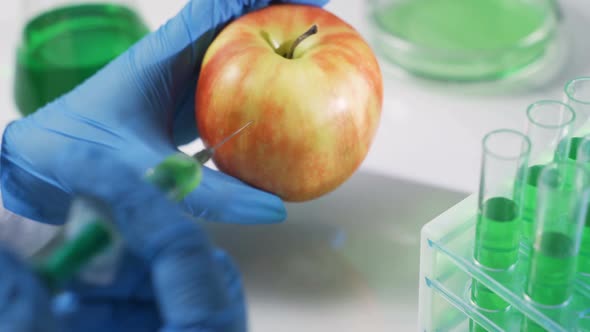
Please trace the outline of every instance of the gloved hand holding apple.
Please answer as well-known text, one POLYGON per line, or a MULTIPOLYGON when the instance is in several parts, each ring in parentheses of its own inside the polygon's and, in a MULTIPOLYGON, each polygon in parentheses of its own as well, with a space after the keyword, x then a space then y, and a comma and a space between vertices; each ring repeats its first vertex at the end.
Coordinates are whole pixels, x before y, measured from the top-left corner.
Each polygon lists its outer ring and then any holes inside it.
POLYGON ((383 93, 381 72, 374 53, 358 32, 348 24, 328 11, 319 7, 293 4, 280 4, 255 11, 239 18, 224 28, 207 50, 202 66, 196 92, 196 117, 201 138, 206 146, 212 146, 248 121, 255 121, 243 134, 219 149, 213 159, 218 169, 251 185, 274 194, 286 201, 298 202, 312 200, 333 191, 347 180, 358 168, 365 158, 373 140, 380 120, 383 93))

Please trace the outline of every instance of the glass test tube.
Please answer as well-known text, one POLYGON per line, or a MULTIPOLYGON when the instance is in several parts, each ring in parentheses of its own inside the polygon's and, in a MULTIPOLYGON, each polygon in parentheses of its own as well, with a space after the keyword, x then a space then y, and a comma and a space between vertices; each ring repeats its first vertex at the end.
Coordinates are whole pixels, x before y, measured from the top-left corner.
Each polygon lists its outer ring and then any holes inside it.
POLYGON ((134 0, 21 0, 22 29, 21 38, 16 54, 16 69, 14 77, 14 98, 19 112, 25 115, 31 114, 41 107, 71 90, 98 71, 148 33, 149 29, 135 9, 134 0))
MULTIPOLYGON (((578 254, 588 205, 587 187, 589 183, 588 171, 578 164, 570 161, 562 161, 549 164, 543 170, 539 178, 537 210, 534 230, 535 238, 525 288, 526 299, 538 305, 549 307, 559 307, 567 304, 573 294, 576 271, 576 258, 578 254)), ((537 331, 540 327, 532 321, 525 319, 523 325, 526 331, 532 330, 537 331)))
MULTIPOLYGON (((475 262, 486 269, 497 270, 508 270, 517 264, 518 259, 520 240, 520 219, 523 208, 517 203, 522 201, 521 194, 516 186, 515 177, 521 176, 525 174, 522 170, 528 168, 528 160, 531 146, 528 137, 516 131, 506 129, 502 129, 488 133, 483 140, 483 151, 478 202, 478 210, 475 234, 474 256, 475 262)), ((471 299, 475 305, 493 315, 495 320, 500 323, 509 308, 509 304, 477 280, 473 280, 471 291, 471 299)), ((470 321, 470 331, 478 331, 483 329, 470 321)))
POLYGON ((528 107, 526 115, 525 133, 529 137, 531 144, 531 150, 528 169, 525 170, 526 175, 518 177, 519 182, 517 187, 523 192, 522 241, 527 252, 531 249, 533 239, 533 228, 537 199, 537 186, 538 178, 544 166, 558 159, 563 159, 569 149, 568 144, 576 118, 576 114, 572 108, 564 103, 557 101, 547 100, 534 103, 528 107))
POLYGON ((584 136, 590 134, 590 77, 580 77, 570 81, 565 85, 564 94, 564 102, 576 112, 576 119, 572 129, 572 137, 568 140, 569 146, 569 151, 567 155, 568 159, 576 160, 579 146, 584 136))
MULTIPOLYGON (((590 134, 590 77, 580 77, 570 81, 565 85, 564 94, 564 102, 570 106, 576 113, 577 118, 574 125, 576 143, 580 142, 583 136, 590 134)), ((572 153, 577 152, 576 144, 572 144, 572 153)))
MULTIPOLYGON (((590 214, 587 214, 582 233, 582 239, 578 259, 578 273, 585 278, 590 279, 590 214)), ((578 163, 587 169, 590 169, 590 135, 586 135, 580 142, 577 152, 577 159, 578 163)))

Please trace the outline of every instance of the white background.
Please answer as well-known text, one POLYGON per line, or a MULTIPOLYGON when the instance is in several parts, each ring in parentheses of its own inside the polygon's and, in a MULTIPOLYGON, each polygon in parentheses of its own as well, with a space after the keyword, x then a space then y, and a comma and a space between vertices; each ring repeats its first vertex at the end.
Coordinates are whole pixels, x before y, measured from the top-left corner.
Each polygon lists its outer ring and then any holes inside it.
MULTIPOLYGON (((385 100, 381 125, 373 147, 361 170, 339 190, 315 202, 289 206, 289 221, 284 225, 260 228, 256 227, 238 229, 225 226, 211 228, 216 240, 235 257, 244 275, 248 297, 252 331, 286 331, 364 331, 371 332, 415 330, 417 317, 418 253, 419 230, 422 225, 469 193, 476 191, 479 174, 480 142, 485 132, 502 127, 521 129, 527 105, 539 99, 560 98, 564 82, 576 76, 590 74, 590 43, 587 38, 590 30, 590 4, 585 0, 564 0, 565 28, 562 40, 567 46, 560 61, 555 61, 539 75, 511 82, 465 85, 421 81, 390 72, 387 63, 382 63, 385 74, 385 100)), ((18 39, 19 1, 4 1, 0 15, 0 23, 3 33, 0 49, 0 125, 18 117, 11 99, 11 80, 14 48, 18 39)), ((332 0, 327 8, 346 20, 368 37, 365 0, 332 0)), ((185 0, 138 0, 140 10, 154 29, 184 6, 185 0)))

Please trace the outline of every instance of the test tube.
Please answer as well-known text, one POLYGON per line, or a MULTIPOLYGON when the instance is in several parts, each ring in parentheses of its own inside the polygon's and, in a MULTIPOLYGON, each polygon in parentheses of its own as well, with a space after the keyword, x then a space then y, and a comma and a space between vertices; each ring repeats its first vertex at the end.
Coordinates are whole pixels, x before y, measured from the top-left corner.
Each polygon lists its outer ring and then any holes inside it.
MULTIPOLYGON (((522 213, 522 208, 519 204, 522 200, 515 178, 527 174, 521 170, 527 168, 531 145, 528 137, 519 132, 506 129, 489 132, 483 139, 483 151, 481 169, 477 219, 475 231, 474 259, 477 264, 488 270, 507 271, 514 267, 518 261, 520 241, 520 217, 522 213)), ((471 288, 471 299, 476 306, 494 316, 494 320, 501 323, 509 307, 508 303, 477 280, 473 280, 471 288)), ((484 331, 481 327, 470 321, 470 331, 484 331)))
POLYGON ((570 81, 565 85, 564 94, 564 102, 567 104, 576 112, 577 118, 574 130, 576 131, 576 136, 580 141, 583 136, 590 134, 590 77, 579 77, 570 81))
POLYGON ((570 81, 565 85, 563 101, 574 110, 576 114, 576 119, 572 128, 572 136, 569 140, 569 150, 567 157, 572 160, 576 160, 579 145, 583 139, 585 135, 590 134, 590 77, 580 77, 570 81))
POLYGON ((530 252, 533 240, 533 228, 537 199, 537 182, 542 169, 545 165, 554 161, 564 159, 570 148, 568 139, 571 135, 576 118, 576 114, 572 108, 563 102, 551 100, 544 100, 531 104, 526 111, 525 133, 530 138, 531 148, 529 166, 525 171, 526 175, 518 177, 519 182, 517 187, 523 192, 522 240, 526 253, 530 252))
MULTIPOLYGON (((545 166, 539 178, 537 210, 534 230, 535 238, 525 286, 525 296, 528 301, 546 308, 558 308, 567 304, 573 294, 576 271, 576 263, 588 206, 588 198, 586 194, 589 179, 587 170, 579 164, 568 161, 558 161, 545 166)), ((525 331, 542 330, 537 324, 525 318, 523 325, 525 331)))
MULTIPOLYGON (((577 268, 579 275, 586 279, 590 280, 590 214, 587 214, 582 233, 582 237, 578 259, 578 266, 577 268)), ((579 145, 577 152, 577 162, 587 169, 590 169, 590 135, 586 135, 582 140, 579 145)))

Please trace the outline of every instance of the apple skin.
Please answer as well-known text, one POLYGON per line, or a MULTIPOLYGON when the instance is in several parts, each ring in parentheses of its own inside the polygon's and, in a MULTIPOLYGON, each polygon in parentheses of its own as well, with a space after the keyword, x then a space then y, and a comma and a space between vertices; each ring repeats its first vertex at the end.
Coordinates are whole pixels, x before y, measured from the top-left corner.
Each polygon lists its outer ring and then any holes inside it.
POLYGON ((315 199, 337 189, 358 169, 369 151, 380 121, 383 96, 382 74, 374 53, 358 32, 344 21, 322 8, 304 5, 284 4, 270 6, 250 13, 233 21, 222 30, 207 50, 203 61, 197 86, 195 110, 198 129, 205 146, 213 146, 250 121, 255 121, 246 130, 216 150, 213 160, 219 170, 257 188, 272 193, 289 202, 301 202, 315 199), (317 34, 310 36, 297 46, 291 60, 280 53, 314 24, 319 28, 317 34))

